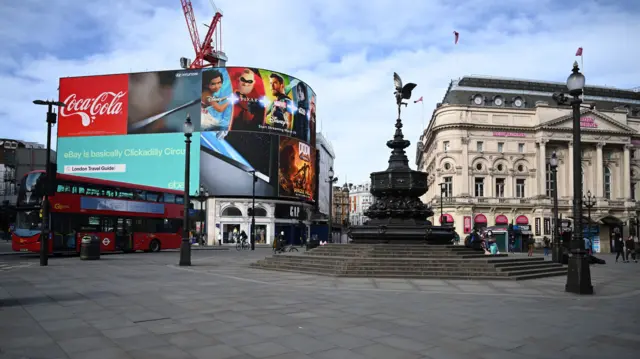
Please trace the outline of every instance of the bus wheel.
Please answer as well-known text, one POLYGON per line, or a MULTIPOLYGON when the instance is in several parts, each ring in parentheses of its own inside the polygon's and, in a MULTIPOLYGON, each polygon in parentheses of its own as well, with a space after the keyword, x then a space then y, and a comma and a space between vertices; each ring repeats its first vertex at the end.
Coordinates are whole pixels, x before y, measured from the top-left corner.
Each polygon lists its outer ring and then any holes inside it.
POLYGON ((155 240, 152 240, 149 246, 149 250, 152 252, 159 252, 161 248, 160 243, 157 239, 153 239, 155 240))

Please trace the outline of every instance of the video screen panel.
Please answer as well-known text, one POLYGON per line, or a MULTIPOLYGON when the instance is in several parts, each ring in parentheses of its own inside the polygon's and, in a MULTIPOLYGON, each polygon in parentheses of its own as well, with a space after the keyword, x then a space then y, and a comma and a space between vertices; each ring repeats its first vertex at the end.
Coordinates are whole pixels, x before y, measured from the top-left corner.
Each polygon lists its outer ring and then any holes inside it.
MULTIPOLYGON (((57 156, 57 169, 58 173, 102 179, 177 190, 184 190, 185 155, 186 151, 184 134, 176 133, 158 134, 105 136, 65 137, 58 139, 57 156)), ((190 154, 190 170, 192 174, 190 181, 190 191, 193 195, 198 189, 199 184, 200 148, 200 136, 197 132, 192 139, 192 150, 190 154)))
MULTIPOLYGON (((58 141, 59 171, 64 173, 65 166, 74 166, 74 174, 168 188, 164 172, 169 171, 182 178, 184 162, 153 167, 157 162, 138 163, 128 158, 114 164, 127 166, 127 173, 115 171, 88 171, 83 174, 81 168, 86 165, 113 165, 102 162, 91 163, 85 158, 64 157, 64 153, 82 153, 86 149, 98 153, 103 147, 116 151, 125 151, 127 146, 142 146, 159 148, 168 145, 184 148, 183 125, 189 117, 194 127, 192 153, 198 152, 197 165, 192 161, 192 179, 197 178, 213 196, 251 196, 252 170, 257 174, 256 195, 268 197, 279 196, 314 201, 315 171, 316 94, 307 84, 292 76, 264 69, 244 67, 225 67, 67 78, 60 79, 60 99, 67 105, 59 111, 58 141), (281 149, 284 142, 295 147, 305 156, 309 147, 309 161, 300 159, 281 163, 281 149), (280 176, 279 171, 287 172, 299 164, 302 170, 294 177, 280 176), (282 186, 281 182, 291 181, 291 186, 282 186)), ((197 189, 200 183, 194 185, 192 180, 191 188, 197 189)))

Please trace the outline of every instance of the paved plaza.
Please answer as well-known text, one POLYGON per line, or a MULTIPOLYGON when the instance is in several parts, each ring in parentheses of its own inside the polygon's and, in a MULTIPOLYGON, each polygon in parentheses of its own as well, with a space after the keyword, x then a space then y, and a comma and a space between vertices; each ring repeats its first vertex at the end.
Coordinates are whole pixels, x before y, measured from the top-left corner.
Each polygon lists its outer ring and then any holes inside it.
POLYGON ((602 255, 608 265, 591 267, 596 296, 580 297, 564 293, 565 277, 520 282, 502 281, 402 280, 333 278, 251 269, 248 264, 271 254, 267 248, 260 248, 255 251, 193 251, 193 267, 177 267, 178 252, 103 255, 99 261, 82 261, 75 257, 50 258, 49 267, 39 267, 37 255, 0 255, 0 358, 100 359, 121 358, 196 358, 209 359, 271 358, 314 359, 369 358, 447 358, 640 358, 640 263, 615 263, 611 255, 602 255))

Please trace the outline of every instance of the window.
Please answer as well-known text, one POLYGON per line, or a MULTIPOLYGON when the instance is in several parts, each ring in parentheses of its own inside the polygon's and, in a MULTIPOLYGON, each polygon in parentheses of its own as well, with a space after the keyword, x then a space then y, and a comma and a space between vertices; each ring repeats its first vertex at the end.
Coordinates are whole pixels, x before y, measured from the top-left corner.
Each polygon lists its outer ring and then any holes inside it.
POLYGON ((525 196, 525 179, 516 179, 516 197, 519 198, 524 198, 525 196))
POLYGON ((443 141, 443 145, 444 151, 449 151, 450 149, 450 142, 448 141, 443 141))
POLYGON ((158 202, 160 197, 160 194, 155 192, 147 192, 146 195, 146 200, 149 201, 154 202, 158 202))
POLYGON ((496 178, 495 182, 495 187, 496 197, 501 198, 505 197, 504 196, 505 180, 504 178, 496 178))
POLYGON ((631 183, 631 187, 630 192, 631 198, 632 200, 636 200, 636 185, 637 183, 633 182, 635 183, 631 183))
POLYGON ((611 171, 608 167, 604 167, 604 197, 607 199, 611 199, 611 182, 612 178, 611 171))
POLYGON ((551 197, 553 197, 553 176, 550 164, 546 164, 546 188, 546 196, 551 197))
POLYGON ((483 142, 481 141, 477 141, 477 151, 479 152, 483 152, 483 142))
POLYGON ((497 146, 498 150, 498 152, 502 153, 504 149, 504 143, 502 142, 498 142, 497 146))
POLYGON ((444 194, 445 197, 452 197, 452 190, 453 188, 452 177, 444 177, 444 185, 445 189, 444 194))
POLYGON ((520 153, 524 153, 525 151, 525 144, 523 143, 519 143, 518 146, 518 152, 520 153))
POLYGON ((478 197, 484 197, 484 178, 475 178, 475 196, 478 197))
POLYGON ((631 159, 635 159, 636 157, 636 150, 630 150, 630 157, 631 159))

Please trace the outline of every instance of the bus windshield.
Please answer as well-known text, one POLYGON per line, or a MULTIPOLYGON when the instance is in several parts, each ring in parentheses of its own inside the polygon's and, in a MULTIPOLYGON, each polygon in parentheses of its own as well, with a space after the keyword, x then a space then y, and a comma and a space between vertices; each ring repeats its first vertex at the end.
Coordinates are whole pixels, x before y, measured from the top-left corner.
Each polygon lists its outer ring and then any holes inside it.
POLYGON ((30 211, 18 211, 16 221, 16 230, 22 229, 20 230, 38 231, 42 229, 42 219, 40 218, 40 214, 39 210, 32 210, 30 211))
POLYGON ((32 172, 23 178, 18 192, 17 205, 18 207, 25 206, 37 206, 41 205, 45 190, 45 176, 44 172, 32 172))

